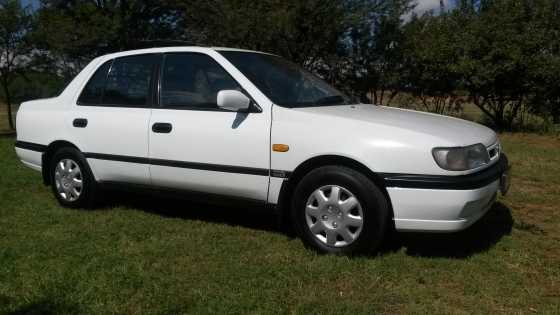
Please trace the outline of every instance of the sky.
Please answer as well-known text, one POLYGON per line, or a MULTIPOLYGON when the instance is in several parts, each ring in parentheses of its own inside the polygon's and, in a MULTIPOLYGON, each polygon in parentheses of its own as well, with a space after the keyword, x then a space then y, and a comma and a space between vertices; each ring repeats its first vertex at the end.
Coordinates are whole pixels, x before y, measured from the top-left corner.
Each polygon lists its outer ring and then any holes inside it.
MULTIPOLYGON (((437 13, 439 11, 440 1, 438 0, 417 0, 417 5, 413 12, 415 12, 419 15, 420 15, 427 11, 432 10, 437 13)), ((453 4, 451 0, 444 0, 444 4, 447 9, 452 8, 453 4)))
POLYGON ((39 4, 39 0, 21 0, 21 3, 23 7, 31 6, 31 7, 35 9, 38 8, 39 4))

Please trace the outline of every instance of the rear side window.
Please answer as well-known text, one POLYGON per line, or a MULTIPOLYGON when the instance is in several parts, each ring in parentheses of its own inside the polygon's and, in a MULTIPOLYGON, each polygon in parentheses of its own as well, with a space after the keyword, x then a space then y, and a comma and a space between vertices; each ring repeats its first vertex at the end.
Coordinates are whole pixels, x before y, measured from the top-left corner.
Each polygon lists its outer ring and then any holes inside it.
POLYGON ((160 56, 152 54, 150 55, 142 55, 122 57, 104 63, 94 74, 86 85, 78 100, 78 105, 138 107, 146 107, 150 105, 155 69, 160 56))
POLYGON ((139 55, 119 58, 115 59, 109 71, 103 97, 103 104, 106 105, 141 107, 149 105, 154 69, 158 56, 156 55, 139 55))
POLYGON ((160 98, 161 107, 177 109, 204 110, 220 110, 217 105, 217 95, 220 90, 237 90, 242 91, 241 86, 214 60, 209 56, 198 53, 171 53, 165 55, 162 71, 160 98))
POLYGON ((78 99, 78 105, 97 105, 101 104, 101 102, 105 85, 107 74, 112 62, 112 60, 106 62, 100 67, 97 70, 88 82, 80 95, 78 99))

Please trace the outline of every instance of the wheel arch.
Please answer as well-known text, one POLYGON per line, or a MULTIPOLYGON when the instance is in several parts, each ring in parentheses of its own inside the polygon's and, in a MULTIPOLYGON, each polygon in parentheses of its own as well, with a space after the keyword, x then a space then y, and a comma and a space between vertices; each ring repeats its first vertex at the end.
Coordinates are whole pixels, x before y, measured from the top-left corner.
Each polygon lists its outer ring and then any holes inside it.
POLYGON ((277 204, 277 209, 281 218, 281 224, 285 227, 290 228, 289 215, 292 195, 296 186, 303 177, 311 171, 317 168, 328 165, 343 166, 353 169, 363 174, 375 184, 381 191, 385 197, 389 206, 391 226, 393 225, 393 220, 394 214, 390 197, 386 189, 385 183, 382 177, 360 162, 348 157, 337 155, 321 155, 309 159, 298 165, 294 171, 290 174, 289 179, 284 181, 281 187, 277 204))
POLYGON ((42 156, 42 169, 41 167, 43 182, 47 186, 51 184, 51 180, 49 172, 49 166, 52 158, 55 152, 61 148, 66 147, 76 148, 75 149, 81 152, 81 151, 77 146, 70 142, 65 140, 57 140, 50 143, 47 147, 45 151, 42 156))

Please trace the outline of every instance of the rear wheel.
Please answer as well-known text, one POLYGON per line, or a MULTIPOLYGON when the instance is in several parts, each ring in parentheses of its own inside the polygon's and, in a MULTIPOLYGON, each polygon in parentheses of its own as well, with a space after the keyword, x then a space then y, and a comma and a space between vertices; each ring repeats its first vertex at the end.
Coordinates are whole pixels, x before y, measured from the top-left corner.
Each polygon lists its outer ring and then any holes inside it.
POLYGON ((301 238, 306 245, 323 253, 356 254, 372 252, 378 249, 385 235, 388 215, 388 207, 386 198, 376 185, 364 175, 350 168, 339 166, 325 166, 316 169, 307 174, 298 184, 294 192, 292 206, 292 219, 301 238))
POLYGON ((51 160, 50 167, 51 180, 53 193, 62 206, 74 208, 88 208, 93 206, 95 201, 95 195, 97 190, 96 183, 87 163, 80 152, 74 148, 66 147, 58 150, 53 156, 51 160))

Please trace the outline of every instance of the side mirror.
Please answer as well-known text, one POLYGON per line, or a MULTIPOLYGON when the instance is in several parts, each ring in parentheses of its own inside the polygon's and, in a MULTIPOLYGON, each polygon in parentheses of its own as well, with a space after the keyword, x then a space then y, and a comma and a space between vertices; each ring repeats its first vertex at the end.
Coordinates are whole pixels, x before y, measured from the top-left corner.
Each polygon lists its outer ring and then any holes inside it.
POLYGON ((236 90, 220 90, 217 95, 217 103, 218 107, 232 111, 239 111, 243 112, 244 111, 248 111, 251 101, 248 97, 241 92, 236 90))

